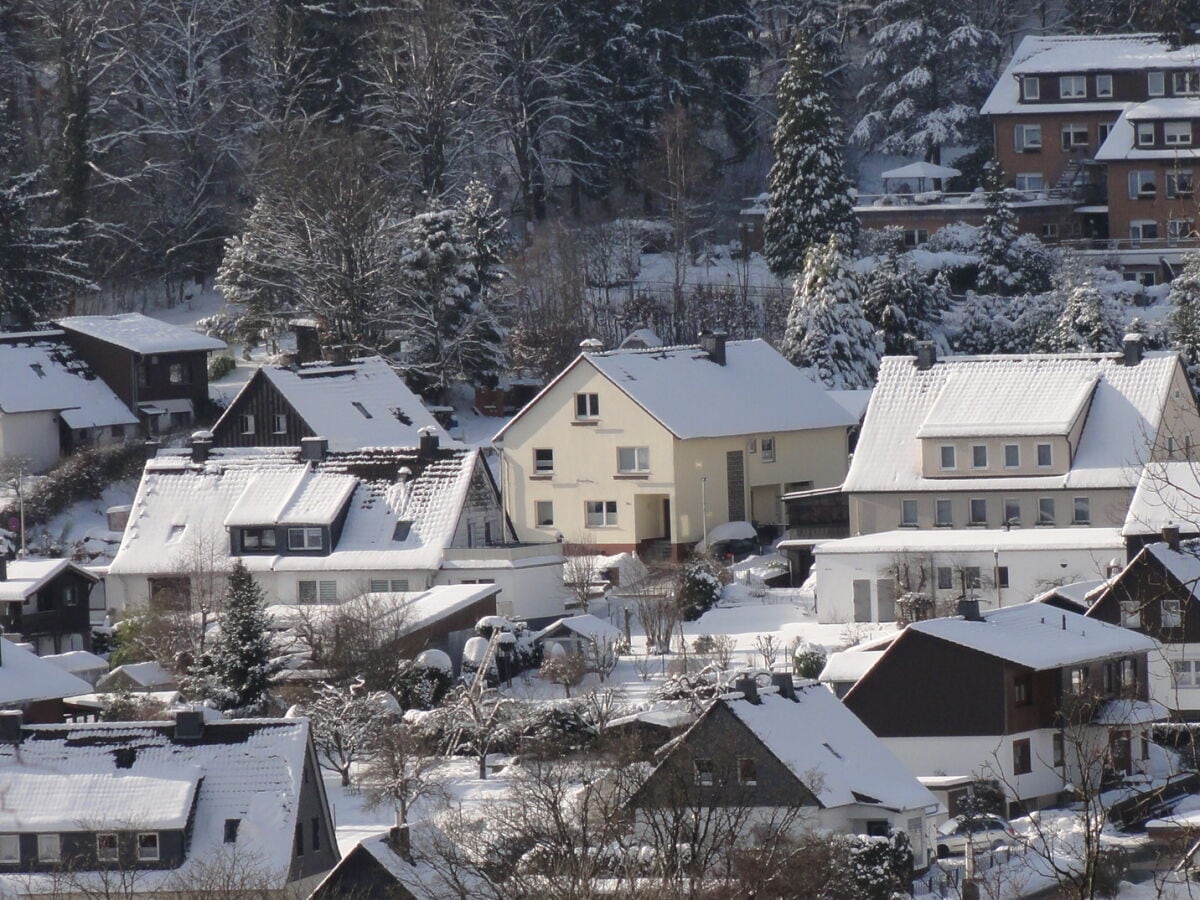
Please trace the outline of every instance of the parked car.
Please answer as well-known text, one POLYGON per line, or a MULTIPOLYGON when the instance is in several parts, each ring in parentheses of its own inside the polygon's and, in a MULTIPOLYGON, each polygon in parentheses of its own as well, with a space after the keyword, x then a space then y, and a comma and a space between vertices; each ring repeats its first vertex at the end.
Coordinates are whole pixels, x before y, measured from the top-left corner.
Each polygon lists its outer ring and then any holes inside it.
POLYGON ((762 554, 762 547, 757 538, 732 538, 726 540, 716 541, 711 544, 709 551, 713 558, 727 565, 733 564, 744 560, 751 556, 756 556, 762 554))
POLYGON ((969 842, 975 851, 993 849, 1018 842, 1020 838, 1009 822, 998 815, 990 814, 975 814, 971 815, 961 815, 944 823, 937 829, 936 852, 938 859, 965 853, 969 842))

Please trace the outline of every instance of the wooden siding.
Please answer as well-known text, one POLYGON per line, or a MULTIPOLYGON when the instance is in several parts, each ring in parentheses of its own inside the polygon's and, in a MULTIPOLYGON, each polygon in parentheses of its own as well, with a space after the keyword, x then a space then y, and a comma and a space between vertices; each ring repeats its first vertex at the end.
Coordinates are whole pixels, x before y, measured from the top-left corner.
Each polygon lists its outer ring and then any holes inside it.
POLYGON ((191 399, 196 415, 202 415, 209 402, 208 394, 207 351, 167 352, 145 356, 87 334, 68 330, 66 334, 68 342, 110 388, 136 413, 138 404, 162 400, 191 399), (172 384, 169 377, 171 364, 183 364, 190 372, 190 382, 186 384, 172 384), (138 365, 146 366, 146 385, 138 385, 138 365))
POLYGON ((1141 625, 1133 630, 1149 635, 1167 643, 1200 643, 1200 606, 1193 597, 1191 587, 1183 584, 1163 568, 1162 564, 1148 552, 1142 551, 1097 600, 1087 615, 1112 624, 1121 624, 1120 604, 1123 600, 1136 602, 1141 615, 1141 625), (1166 598, 1179 599, 1182 622, 1180 628, 1162 628, 1162 600, 1166 598))
POLYGON ((300 446, 302 438, 317 436, 314 432, 260 369, 226 410, 214 428, 214 447, 300 446), (254 429, 252 433, 242 433, 242 415, 254 415, 254 429), (286 416, 286 430, 278 435, 274 430, 274 418, 277 414, 286 416))

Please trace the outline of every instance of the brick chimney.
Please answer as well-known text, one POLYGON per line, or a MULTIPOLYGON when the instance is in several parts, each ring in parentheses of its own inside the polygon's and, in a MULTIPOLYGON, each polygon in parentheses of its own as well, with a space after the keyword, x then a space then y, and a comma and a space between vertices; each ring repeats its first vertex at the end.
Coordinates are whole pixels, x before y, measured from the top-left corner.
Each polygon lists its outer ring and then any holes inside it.
POLYGON ((957 607, 958 614, 966 621, 983 621, 980 611, 978 599, 969 599, 966 598, 958 600, 957 607))
POLYGON ((307 461, 319 462, 325 458, 328 452, 328 440, 324 437, 317 436, 313 437, 305 437, 301 439, 301 459, 307 461))
POLYGON ((920 371, 926 371, 932 368, 937 362, 937 356, 936 345, 931 341, 918 341, 916 344, 916 351, 915 366, 920 371))
POLYGON ((791 672, 773 672, 771 676, 772 683, 778 690, 778 695, 792 701, 797 701, 795 689, 794 679, 791 672))
POLYGON ((428 460, 433 459, 439 448, 439 437, 437 431, 429 425, 419 430, 419 455, 424 460, 428 460))
POLYGON ((1137 366, 1142 361, 1144 354, 1144 339, 1143 335, 1135 333, 1129 333, 1124 336, 1123 341, 1123 348, 1124 362, 1126 366, 1137 366))
POLYGON ((756 678, 752 675, 747 675, 737 679, 734 683, 734 687, 735 691, 741 692, 746 700, 751 703, 756 705, 760 703, 760 698, 758 692, 756 678))
POLYGON ((1162 540, 1168 545, 1169 549, 1177 552, 1181 549, 1180 540, 1180 528, 1176 525, 1167 525, 1162 528, 1162 540))
POLYGON ((213 441, 213 434, 208 431, 201 430, 193 433, 190 438, 191 458, 194 463, 203 463, 208 460, 213 441))
POLYGON ((727 334, 722 331, 711 332, 702 330, 698 337, 700 347, 708 356, 710 360, 722 366, 726 366, 727 358, 726 348, 727 334))

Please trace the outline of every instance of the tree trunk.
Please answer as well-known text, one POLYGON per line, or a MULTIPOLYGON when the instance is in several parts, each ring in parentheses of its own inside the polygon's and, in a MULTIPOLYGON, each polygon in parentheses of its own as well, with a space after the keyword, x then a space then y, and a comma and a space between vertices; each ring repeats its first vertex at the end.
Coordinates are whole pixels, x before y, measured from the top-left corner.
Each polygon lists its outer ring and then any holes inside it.
POLYGON ((351 785, 350 770, 350 765, 348 764, 339 769, 341 777, 341 784, 343 787, 347 787, 351 785))

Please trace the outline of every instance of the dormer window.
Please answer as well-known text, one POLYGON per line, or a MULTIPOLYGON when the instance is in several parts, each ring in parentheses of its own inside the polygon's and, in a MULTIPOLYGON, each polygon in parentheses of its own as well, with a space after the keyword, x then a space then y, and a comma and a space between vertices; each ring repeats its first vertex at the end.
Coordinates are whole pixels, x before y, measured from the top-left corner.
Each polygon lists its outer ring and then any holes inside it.
POLYGON ((1191 95, 1200 94, 1200 72, 1193 70, 1188 71, 1178 71, 1172 73, 1172 79, 1173 93, 1178 96, 1181 95, 1191 95))
POLYGON ((1181 146, 1192 145, 1192 127, 1190 121, 1166 121, 1164 125, 1164 142, 1169 146, 1181 146))
POLYGON ((288 528, 288 550, 321 550, 323 546, 322 528, 302 527, 304 528, 288 528))
POLYGON ((159 860, 159 835, 156 833, 139 833, 137 837, 138 845, 138 861, 155 861, 159 860))
POLYGON ((116 860, 119 856, 119 848, 118 835, 115 833, 100 833, 96 835, 96 855, 99 860, 116 860))
POLYGON ((1153 146, 1155 142, 1155 130, 1153 122, 1138 122, 1136 125, 1136 141, 1138 146, 1153 146))
POLYGON ((1037 76, 1026 76, 1021 79, 1022 99, 1028 101, 1035 101, 1040 99, 1040 78, 1037 76))
POLYGON ((276 546, 276 531, 272 528, 260 528, 258 529, 244 529, 242 533, 242 544, 243 550, 273 550, 276 546))
POLYGON ((1152 71, 1147 73, 1147 94, 1151 97, 1160 97, 1165 95, 1165 73, 1161 71, 1152 71))
POLYGON ((1096 80, 1096 98, 1113 98, 1113 76, 1110 74, 1099 74, 1095 76, 1096 80))
POLYGON ((956 468, 956 454, 954 445, 944 445, 940 447, 940 465, 943 470, 952 470, 956 468))
POLYGON ((1060 77, 1060 97, 1063 99, 1076 99, 1085 98, 1087 93, 1086 86, 1086 77, 1082 75, 1067 75, 1060 77))
POLYGON ((972 467, 978 469, 987 468, 988 464, 988 454, 986 445, 972 445, 972 467))
POLYGON ((20 849, 19 836, 15 834, 0 834, 0 863, 20 863, 20 849))

